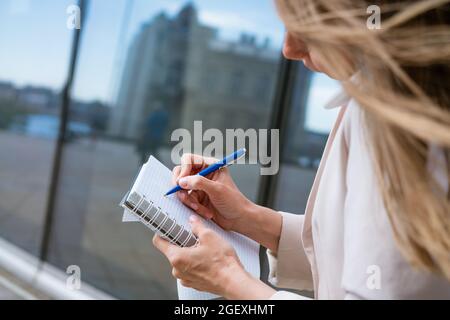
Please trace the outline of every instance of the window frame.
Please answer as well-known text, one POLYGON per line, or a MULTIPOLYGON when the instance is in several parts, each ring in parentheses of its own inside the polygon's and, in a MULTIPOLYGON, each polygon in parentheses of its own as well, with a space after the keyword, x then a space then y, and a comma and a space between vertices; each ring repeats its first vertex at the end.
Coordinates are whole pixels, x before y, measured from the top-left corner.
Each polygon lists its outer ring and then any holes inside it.
MULTIPOLYGON (((54 217, 56 213, 56 203, 60 186, 60 178, 62 171, 63 154, 66 141, 70 104, 72 97, 72 89, 77 70, 77 64, 80 54, 81 40, 84 28, 74 30, 71 46, 71 51, 67 76, 63 89, 60 102, 60 124, 54 153, 44 221, 39 259, 44 262, 49 262, 49 249, 52 241, 51 237, 54 226, 54 217)), ((279 66, 274 97, 270 112, 268 129, 279 129, 279 155, 281 164, 283 151, 285 147, 290 113, 291 115, 294 91, 301 90, 300 95, 306 96, 309 89, 308 77, 313 74, 297 62, 285 59, 280 52, 279 66)), ((270 207, 274 205, 279 174, 261 176, 257 193, 257 203, 264 206, 270 207)), ((266 282, 268 271, 268 266, 265 253, 265 249, 261 247, 260 253, 261 269, 261 279, 266 282)), ((83 21, 89 8, 89 0, 77 0, 81 13, 81 21, 83 21)), ((269 145, 267 150, 272 150, 269 145)), ((269 144, 272 139, 268 139, 269 144)))

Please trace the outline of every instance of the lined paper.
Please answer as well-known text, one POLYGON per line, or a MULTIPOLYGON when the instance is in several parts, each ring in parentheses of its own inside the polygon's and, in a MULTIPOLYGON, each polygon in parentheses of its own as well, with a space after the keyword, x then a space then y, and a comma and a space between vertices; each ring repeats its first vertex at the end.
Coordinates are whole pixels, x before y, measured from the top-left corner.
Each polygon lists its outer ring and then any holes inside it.
MULTIPOLYGON (((164 198, 164 194, 173 187, 171 180, 172 172, 155 158, 151 156, 146 164, 144 164, 130 192, 136 191, 141 194, 158 206, 172 218, 176 219, 177 223, 190 230, 189 217, 196 213, 182 203, 175 194, 164 198)), ((259 255, 259 244, 252 240, 240 234, 223 230, 213 222, 198 216, 201 219, 205 226, 213 230, 234 247, 241 262, 247 271, 255 277, 259 278, 260 274, 259 255)), ((219 296, 208 293, 199 291, 182 286, 179 282, 177 283, 179 299, 196 299, 200 300, 217 298, 219 296)), ((137 217, 125 210, 123 217, 123 221, 140 221, 137 217)))

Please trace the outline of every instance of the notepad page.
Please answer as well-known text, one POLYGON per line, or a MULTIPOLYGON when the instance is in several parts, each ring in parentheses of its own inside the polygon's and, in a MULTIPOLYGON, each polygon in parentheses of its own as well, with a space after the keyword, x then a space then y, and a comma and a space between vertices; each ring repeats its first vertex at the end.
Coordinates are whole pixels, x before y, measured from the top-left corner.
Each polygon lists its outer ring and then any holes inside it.
MULTIPOLYGON (((151 156, 146 164, 144 164, 130 192, 136 191, 152 201, 171 217, 176 219, 177 223, 190 230, 189 217, 196 213, 182 203, 175 194, 164 198, 164 194, 173 187, 171 182, 172 172, 155 158, 151 156)), ((252 240, 240 234, 233 232, 225 231, 213 222, 199 217, 206 226, 213 230, 234 247, 239 258, 246 270, 255 277, 259 278, 260 274, 259 255, 259 244, 252 240)), ((199 291, 183 286, 177 281, 179 299, 208 299, 217 298, 218 296, 208 293, 199 291)), ((123 221, 134 221, 139 220, 126 210, 125 211, 123 221)))

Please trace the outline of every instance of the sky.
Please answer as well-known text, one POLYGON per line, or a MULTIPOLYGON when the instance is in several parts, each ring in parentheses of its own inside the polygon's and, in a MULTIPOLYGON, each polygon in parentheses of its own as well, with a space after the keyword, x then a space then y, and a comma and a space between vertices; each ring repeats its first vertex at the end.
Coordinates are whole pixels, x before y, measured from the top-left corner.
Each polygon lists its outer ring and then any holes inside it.
POLYGON ((34 84, 49 86, 53 88, 60 88, 66 76, 71 36, 71 32, 66 27, 66 8, 72 2, 63 0, 52 1, 42 0, 1 0, 0 5, 0 80, 11 81, 19 85, 34 84))
POLYGON ((329 109, 325 109, 325 105, 338 95, 341 92, 342 88, 337 81, 332 79, 325 75, 316 73, 313 76, 311 87, 306 105, 306 116, 305 125, 307 129, 317 132, 328 133, 335 121, 339 110, 338 108, 329 109))
MULTIPOLYGON (((273 0, 113 0, 90 0, 85 19, 81 23, 83 33, 79 58, 73 90, 73 95, 78 99, 86 101, 98 100, 107 103, 114 103, 127 50, 131 40, 143 24, 162 11, 174 16, 188 1, 194 3, 199 11, 199 18, 202 23, 218 28, 220 37, 229 40, 237 39, 242 32, 256 34, 260 42, 268 36, 271 40, 271 45, 276 48, 281 48, 284 32, 283 26, 277 15, 273 0)), ((69 6, 78 2, 74 0, 0 0, 0 81, 10 81, 19 86, 36 85, 61 90, 67 74, 71 44, 74 31, 67 28, 66 23, 69 16, 66 11, 69 6)), ((325 77, 318 77, 310 95, 310 105, 324 106, 325 99, 336 92, 336 84, 325 77)), ((311 130, 329 131, 335 115, 320 108, 308 108, 307 121, 311 130)))

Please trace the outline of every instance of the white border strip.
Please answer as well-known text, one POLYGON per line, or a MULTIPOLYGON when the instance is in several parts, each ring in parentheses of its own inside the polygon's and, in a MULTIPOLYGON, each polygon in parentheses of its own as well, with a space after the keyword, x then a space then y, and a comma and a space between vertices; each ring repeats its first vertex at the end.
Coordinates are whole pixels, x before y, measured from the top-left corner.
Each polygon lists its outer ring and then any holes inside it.
POLYGON ((59 269, 47 263, 40 262, 39 259, 29 253, 5 240, 0 237, 0 267, 24 282, 42 292, 51 298, 65 300, 114 300, 115 298, 102 291, 95 288, 87 283, 83 282, 80 290, 72 290, 66 287, 67 274, 59 269))
POLYGON ((10 291, 15 295, 23 299, 28 300, 37 300, 37 297, 26 291, 19 286, 7 279, 2 276, 0 276, 0 285, 10 291))

